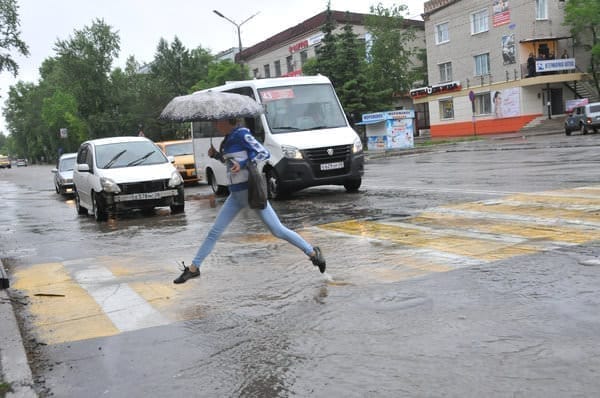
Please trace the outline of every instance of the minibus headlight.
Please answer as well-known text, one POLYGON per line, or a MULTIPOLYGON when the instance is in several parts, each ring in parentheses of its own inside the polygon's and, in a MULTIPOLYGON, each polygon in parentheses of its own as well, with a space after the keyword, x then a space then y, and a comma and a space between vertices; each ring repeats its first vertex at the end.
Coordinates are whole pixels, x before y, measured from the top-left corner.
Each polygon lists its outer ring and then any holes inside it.
POLYGON ((170 180, 169 178, 168 186, 172 188, 175 187, 177 187, 183 183, 183 180, 179 172, 175 171, 172 174, 170 180))
POLYGON ((353 146, 352 152, 354 153, 358 153, 362 151, 363 149, 363 147, 361 139, 358 137, 356 137, 354 141, 353 146))
POLYGON ((288 146, 282 145, 282 152, 284 157, 291 159, 303 159, 303 158, 302 154, 298 148, 292 146, 288 146))
POLYGON ((121 191, 117 183, 111 179, 106 177, 101 177, 100 179, 100 183, 103 190, 103 191, 117 194, 121 192, 121 191))

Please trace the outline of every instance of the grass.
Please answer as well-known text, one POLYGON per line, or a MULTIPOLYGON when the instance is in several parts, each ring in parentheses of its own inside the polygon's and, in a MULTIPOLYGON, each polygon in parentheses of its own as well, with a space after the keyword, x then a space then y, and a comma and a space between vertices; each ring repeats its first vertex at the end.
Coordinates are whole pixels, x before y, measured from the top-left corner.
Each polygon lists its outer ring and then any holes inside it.
POLYGON ((0 381, 0 397, 5 397, 5 396, 8 392, 12 392, 12 390, 11 385, 2 381, 0 381))
POLYGON ((466 142, 477 141, 482 139, 482 137, 476 136, 471 136, 469 137, 459 137, 454 139, 436 140, 430 140, 417 143, 415 145, 416 148, 421 147, 427 147, 435 145, 449 144, 453 143, 462 142, 466 142))

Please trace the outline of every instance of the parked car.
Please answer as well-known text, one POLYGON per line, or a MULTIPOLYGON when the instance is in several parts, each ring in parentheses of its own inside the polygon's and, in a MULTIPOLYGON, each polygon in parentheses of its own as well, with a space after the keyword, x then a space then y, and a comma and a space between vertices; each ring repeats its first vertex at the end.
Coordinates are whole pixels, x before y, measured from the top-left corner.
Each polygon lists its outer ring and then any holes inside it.
POLYGON ((21 158, 20 158, 16 160, 16 166, 19 167, 26 167, 28 164, 27 159, 21 158))
POLYGON ((174 165, 179 172, 186 183, 194 183, 199 181, 195 167, 192 140, 175 140, 173 141, 164 141, 156 143, 167 156, 172 156, 174 159, 174 165))
POLYGON ((54 182, 55 190, 57 194, 65 195, 72 194, 74 186, 73 181, 73 174, 77 153, 67 153, 60 156, 57 165, 57 167, 51 170, 54 175, 54 182))
POLYGON ((73 176, 75 191, 76 210, 81 216, 91 211, 96 221, 105 221, 110 213, 115 213, 137 209, 148 211, 160 206, 170 206, 172 214, 184 211, 184 193, 183 180, 171 162, 153 142, 143 137, 114 137, 87 141, 82 143, 78 151, 73 176))
POLYGON ((11 168, 11 162, 9 157, 7 156, 0 155, 0 168, 11 168))
POLYGON ((591 129, 596 133, 600 127, 600 102, 596 102, 578 106, 572 109, 572 111, 565 117, 565 134, 570 136, 572 131, 580 130, 582 134, 587 134, 591 129))

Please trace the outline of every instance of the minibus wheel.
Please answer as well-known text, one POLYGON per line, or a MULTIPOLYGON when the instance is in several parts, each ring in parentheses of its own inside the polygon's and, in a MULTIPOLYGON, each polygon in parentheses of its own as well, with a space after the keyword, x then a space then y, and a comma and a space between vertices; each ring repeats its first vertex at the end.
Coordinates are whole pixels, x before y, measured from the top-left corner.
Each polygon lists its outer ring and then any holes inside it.
POLYGON ((361 185, 362 180, 361 178, 357 178, 355 179, 351 179, 347 180, 344 182, 344 186, 347 192, 357 192, 361 185))

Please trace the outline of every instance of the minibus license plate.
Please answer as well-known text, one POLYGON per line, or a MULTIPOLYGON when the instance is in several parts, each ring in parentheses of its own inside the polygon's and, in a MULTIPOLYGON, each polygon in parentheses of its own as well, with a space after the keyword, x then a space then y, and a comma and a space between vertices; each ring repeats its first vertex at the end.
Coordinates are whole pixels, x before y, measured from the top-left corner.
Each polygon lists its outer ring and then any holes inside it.
POLYGON ((320 164, 320 170, 323 171, 330 170, 339 169, 344 167, 344 162, 342 161, 339 162, 327 163, 320 164))

